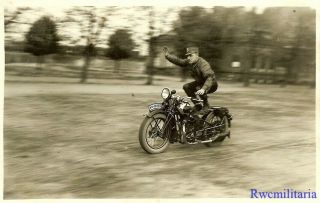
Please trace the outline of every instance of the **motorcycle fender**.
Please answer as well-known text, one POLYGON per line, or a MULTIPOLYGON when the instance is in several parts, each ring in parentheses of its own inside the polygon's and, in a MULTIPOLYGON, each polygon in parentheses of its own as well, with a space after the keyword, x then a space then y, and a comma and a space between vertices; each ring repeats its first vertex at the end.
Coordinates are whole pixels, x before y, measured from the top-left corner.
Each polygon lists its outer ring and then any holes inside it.
POLYGON ((159 110, 155 110, 151 112, 150 112, 145 116, 150 118, 154 116, 153 115, 161 113, 161 114, 165 114, 165 111, 160 109, 159 110))
POLYGON ((231 123, 232 117, 230 113, 229 115, 229 110, 227 108, 223 107, 217 107, 219 106, 210 108, 210 111, 217 115, 222 116, 227 116, 229 125, 231 128, 231 123))
POLYGON ((153 103, 148 106, 149 112, 152 112, 156 110, 161 110, 163 108, 163 104, 158 102, 157 103, 153 103))

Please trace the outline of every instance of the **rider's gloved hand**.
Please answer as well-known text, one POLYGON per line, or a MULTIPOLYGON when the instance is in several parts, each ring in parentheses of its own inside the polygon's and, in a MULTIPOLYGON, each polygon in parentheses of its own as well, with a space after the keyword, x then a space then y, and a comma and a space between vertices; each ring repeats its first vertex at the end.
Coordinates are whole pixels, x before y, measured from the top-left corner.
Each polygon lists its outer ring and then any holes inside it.
POLYGON ((197 95, 201 95, 205 94, 205 90, 203 89, 198 90, 195 94, 197 95))

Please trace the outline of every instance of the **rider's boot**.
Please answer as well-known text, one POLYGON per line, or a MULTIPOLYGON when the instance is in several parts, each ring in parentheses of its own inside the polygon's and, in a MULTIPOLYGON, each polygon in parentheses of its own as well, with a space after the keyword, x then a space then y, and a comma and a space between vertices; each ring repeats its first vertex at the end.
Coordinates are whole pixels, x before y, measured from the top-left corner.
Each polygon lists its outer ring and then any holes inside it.
POLYGON ((207 112, 210 107, 208 100, 208 99, 207 95, 202 95, 201 98, 203 101, 203 105, 202 109, 197 113, 199 114, 203 114, 207 113, 207 112))
POLYGON ((203 115, 207 113, 210 107, 208 102, 204 103, 206 102, 204 102, 202 109, 197 112, 196 114, 201 115, 203 115))
POLYGON ((210 107, 208 100, 206 100, 208 99, 204 100, 203 105, 202 111, 203 109, 203 111, 207 111, 210 107))
POLYGON ((205 93, 204 95, 198 96, 198 98, 203 100, 203 102, 195 101, 193 101, 194 104, 194 108, 192 112, 195 115, 203 115, 207 112, 210 107, 208 100, 208 97, 205 93))

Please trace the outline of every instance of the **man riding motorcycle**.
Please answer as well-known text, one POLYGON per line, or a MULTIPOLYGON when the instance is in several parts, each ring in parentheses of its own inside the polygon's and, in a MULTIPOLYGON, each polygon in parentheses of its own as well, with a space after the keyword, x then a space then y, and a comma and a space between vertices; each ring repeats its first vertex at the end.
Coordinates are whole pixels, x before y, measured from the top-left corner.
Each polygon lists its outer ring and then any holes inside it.
MULTIPOLYGON (((218 86, 215 76, 214 72, 209 64, 206 60, 199 56, 199 51, 197 47, 190 47, 186 49, 186 54, 187 58, 185 59, 178 58, 177 56, 170 54, 167 47, 164 47, 163 49, 166 59, 172 63, 179 66, 189 68, 191 69, 192 75, 195 81, 189 83, 183 84, 183 88, 187 96, 195 98, 198 94, 203 101, 203 106, 202 111, 206 111, 209 107, 208 98, 207 94, 213 93, 217 90, 218 86)), ((197 103, 194 104, 197 105, 197 103)))

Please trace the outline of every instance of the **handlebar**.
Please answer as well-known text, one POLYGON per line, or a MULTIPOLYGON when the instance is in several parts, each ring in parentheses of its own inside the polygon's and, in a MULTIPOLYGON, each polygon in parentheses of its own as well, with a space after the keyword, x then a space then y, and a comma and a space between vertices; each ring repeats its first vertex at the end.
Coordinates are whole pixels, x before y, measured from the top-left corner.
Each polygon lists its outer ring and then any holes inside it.
POLYGON ((192 101, 200 102, 204 102, 202 101, 204 100, 200 99, 191 98, 192 101))
POLYGON ((185 101, 183 100, 188 99, 192 101, 199 102, 203 102, 203 100, 198 96, 200 95, 196 95, 196 98, 185 96, 181 97, 183 96, 176 95, 172 95, 173 98, 177 98, 179 100, 185 101))
POLYGON ((203 102, 203 100, 201 99, 191 97, 185 96, 187 97, 181 97, 182 100, 186 99, 190 99, 192 101, 203 102))

